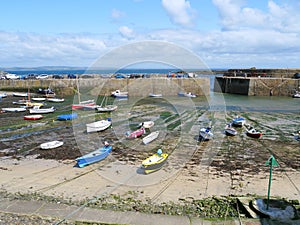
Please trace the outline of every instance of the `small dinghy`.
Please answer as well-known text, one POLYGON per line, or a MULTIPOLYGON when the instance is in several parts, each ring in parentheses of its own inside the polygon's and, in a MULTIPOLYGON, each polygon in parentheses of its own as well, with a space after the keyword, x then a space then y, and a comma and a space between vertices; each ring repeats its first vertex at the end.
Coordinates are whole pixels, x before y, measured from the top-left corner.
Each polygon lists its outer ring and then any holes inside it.
POLYGON ((145 128, 143 127, 141 128, 130 133, 131 132, 126 132, 126 134, 125 134, 128 139, 132 139, 142 136, 145 132, 145 128))
POLYGON ((162 96, 162 94, 157 94, 151 93, 150 92, 149 97, 157 98, 161 98, 162 96))
POLYGON ((156 153, 143 161, 142 162, 142 168, 145 174, 148 174, 157 171, 162 168, 162 166, 166 163, 168 156, 168 154, 162 153, 162 151, 160 148, 156 153))
POLYGON ((73 113, 71 114, 64 114, 57 116, 57 120, 64 121, 76 119, 78 118, 78 114, 77 113, 73 113))
POLYGON ((41 114, 52 113, 56 110, 55 109, 54 107, 49 108, 45 108, 41 109, 40 107, 34 106, 33 108, 28 111, 32 114, 41 114))
POLYGON ((57 103, 64 102, 64 99, 58 98, 47 98, 47 101, 57 103))
POLYGON ((35 97, 31 98, 33 101, 44 101, 47 99, 44 97, 35 97))
POLYGON ((40 148, 45 150, 49 149, 53 149, 61 146, 64 144, 62 141, 50 141, 52 142, 47 142, 40 145, 40 148))
POLYGON ((0 100, 2 98, 6 98, 7 96, 7 94, 5 93, 0 93, 0 100))
POLYGON ((199 132, 199 141, 207 141, 211 139, 212 139, 213 135, 213 133, 211 131, 211 127, 206 127, 208 128, 201 128, 199 132))
POLYGON ((250 127, 247 128, 246 135, 253 138, 260 138, 262 136, 262 132, 261 132, 250 126, 250 127))
POLYGON ((2 111, 7 112, 22 112, 26 111, 26 108, 18 107, 20 108, 2 108, 2 111))
POLYGON ((82 156, 83 157, 76 158, 77 163, 76 165, 81 168, 85 166, 93 163, 98 162, 106 158, 112 150, 112 146, 110 146, 106 141, 105 144, 103 147, 96 150, 87 154, 82 156))
POLYGON ((232 124, 227 124, 224 131, 225 135, 229 136, 233 136, 237 135, 237 131, 230 125, 232 124))
POLYGON ((87 133, 94 132, 102 131, 110 127, 112 123, 110 118, 106 119, 108 120, 102 120, 87 124, 86 125, 87 129, 87 133))
POLYGON ((107 105, 105 106, 100 106, 96 107, 96 111, 99 112, 110 112, 114 111, 119 107, 115 105, 107 105))
POLYGON ((147 129, 152 128, 150 127, 154 126, 154 122, 152 121, 146 121, 141 123, 140 122, 139 127, 143 127, 147 129))
POLYGON ((38 120, 43 118, 43 116, 41 115, 25 115, 24 118, 24 120, 38 120))
POLYGON ((233 126, 240 127, 244 125, 245 125, 246 121, 245 118, 237 116, 237 117, 233 119, 231 123, 232 123, 233 126))
POLYGON ((146 145, 151 142, 157 138, 158 138, 159 134, 159 131, 154 131, 156 132, 151 132, 150 134, 143 138, 143 143, 146 145))

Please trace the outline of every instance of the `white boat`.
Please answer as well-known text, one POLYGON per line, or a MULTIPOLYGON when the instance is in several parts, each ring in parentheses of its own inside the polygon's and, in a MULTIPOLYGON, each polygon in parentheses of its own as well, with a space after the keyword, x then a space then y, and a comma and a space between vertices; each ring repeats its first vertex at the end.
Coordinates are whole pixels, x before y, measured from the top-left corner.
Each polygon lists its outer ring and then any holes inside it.
POLYGON ((115 90, 117 91, 113 91, 111 94, 111 96, 119 98, 127 98, 128 96, 128 92, 122 92, 119 90, 115 90))
POLYGON ((18 107, 20 108, 2 108, 2 111, 7 112, 22 112, 26 111, 26 108, 18 107))
POLYGON ((4 98, 8 96, 7 95, 6 93, 0 93, 0 98, 4 98))
POLYGON ((31 98, 33 101, 44 101, 47 99, 44 97, 35 97, 31 98))
POLYGON ((43 116, 38 114, 34 114, 36 115, 26 115, 24 116, 24 120, 38 120, 43 118, 43 116))
POLYGON ((51 113, 55 111, 55 108, 53 107, 49 108, 45 108, 41 109, 41 108, 34 106, 36 107, 34 107, 28 111, 32 114, 42 114, 51 113))
POLYGON ((159 131, 154 131, 156 132, 152 132, 148 135, 142 139, 142 140, 145 145, 149 143, 157 138, 159 134, 159 131))
POLYGON ((52 102, 58 103, 63 102, 66 100, 59 98, 47 98, 47 101, 52 102))
POLYGON ((298 91, 296 91, 295 94, 294 93, 292 97, 295 98, 300 98, 300 92, 298 91))
POLYGON ((187 97, 193 98, 197 96, 196 95, 191 93, 191 92, 186 93, 184 92, 180 92, 179 91, 178 96, 187 97))
POLYGON ((117 109, 119 107, 115 105, 107 105, 103 107, 101 106, 99 106, 96 108, 97 112, 111 112, 117 109))
POLYGON ((148 129, 152 127, 153 125, 154 127, 154 122, 152 121, 146 121, 139 124, 140 127, 144 126, 142 127, 147 128, 148 128, 148 129))
POLYGON ((246 122, 246 119, 242 117, 237 116, 237 117, 233 119, 231 123, 232 123, 232 125, 237 127, 242 126, 244 126, 246 122))
POLYGON ((199 140, 202 141, 207 141, 211 139, 212 139, 213 135, 212 131, 211 133, 211 128, 209 127, 205 128, 201 128, 199 132, 199 140))
POLYGON ((47 149, 51 149, 59 147, 63 145, 64 143, 61 141, 52 141, 50 142, 42 143, 40 146, 40 148, 45 150, 47 149))
POLYGON ((13 96, 18 97, 28 97, 28 93, 13 93, 13 96))
POLYGON ((111 119, 109 118, 106 120, 102 120, 87 124, 86 125, 87 129, 87 133, 94 132, 102 131, 106 129, 111 126, 111 119))
POLYGON ((149 97, 159 98, 162 97, 162 94, 158 94, 151 93, 150 92, 149 97))

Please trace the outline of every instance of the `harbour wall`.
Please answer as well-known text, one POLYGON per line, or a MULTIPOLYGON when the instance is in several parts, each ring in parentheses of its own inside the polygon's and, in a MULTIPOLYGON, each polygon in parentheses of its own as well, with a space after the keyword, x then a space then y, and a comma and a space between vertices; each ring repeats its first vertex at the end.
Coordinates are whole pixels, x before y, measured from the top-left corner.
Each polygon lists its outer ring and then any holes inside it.
POLYGON ((216 77, 214 85, 214 91, 218 92, 234 94, 239 94, 253 96, 290 96, 295 93, 296 89, 298 91, 300 87, 300 79, 282 78, 257 78, 235 77, 216 77))
POLYGON ((210 82, 209 78, 149 78, 127 79, 119 79, 99 78, 85 79, 79 78, 81 79, 56 79, 34 80, 0 80, 0 91, 7 90, 25 90, 29 89, 34 91, 40 88, 47 88, 49 87, 53 89, 60 95, 70 95, 75 94, 78 86, 80 91, 84 90, 84 93, 94 95, 110 95, 112 91, 119 90, 128 92, 129 96, 148 96, 149 93, 160 94, 164 96, 176 96, 180 92, 191 92, 199 96, 209 94, 210 88, 210 82))

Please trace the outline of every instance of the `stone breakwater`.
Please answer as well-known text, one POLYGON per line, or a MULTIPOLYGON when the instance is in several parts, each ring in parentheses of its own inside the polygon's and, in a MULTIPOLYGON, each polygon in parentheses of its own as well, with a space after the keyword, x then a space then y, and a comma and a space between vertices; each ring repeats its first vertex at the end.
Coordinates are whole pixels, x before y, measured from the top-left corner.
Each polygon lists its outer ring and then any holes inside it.
POLYGON ((235 77, 216 77, 214 87, 214 91, 218 92, 234 94, 239 94, 253 96, 290 96, 300 89, 300 79, 282 78, 257 78, 235 77))
POLYGON ((46 88, 50 87, 60 94, 69 95, 74 94, 78 86, 83 90, 88 91, 89 94, 94 95, 110 95, 112 91, 119 90, 128 92, 130 96, 147 96, 151 93, 160 94, 164 96, 176 96, 180 92, 191 92, 199 96, 208 94, 210 90, 210 82, 209 78, 159 78, 122 79, 93 78, 89 79, 64 79, 58 80, 54 79, 38 80, 0 80, 0 90, 26 90, 29 88, 33 90, 40 88, 46 88))

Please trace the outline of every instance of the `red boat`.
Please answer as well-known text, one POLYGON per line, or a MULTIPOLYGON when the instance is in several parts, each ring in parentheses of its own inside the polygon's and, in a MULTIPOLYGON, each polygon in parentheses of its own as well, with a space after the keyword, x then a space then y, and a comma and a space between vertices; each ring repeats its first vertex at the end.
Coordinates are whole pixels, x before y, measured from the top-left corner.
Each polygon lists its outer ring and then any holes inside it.
POLYGON ((24 116, 24 120, 38 120, 43 118, 43 116, 41 115, 26 115, 28 116, 24 116))
POLYGON ((248 129, 247 128, 247 133, 246 131, 247 136, 254 138, 260 138, 262 136, 262 132, 258 131, 255 129, 251 127, 248 129))
POLYGON ((90 107, 96 106, 95 101, 93 100, 89 100, 81 102, 78 104, 73 104, 72 107, 73 110, 80 109, 82 109, 90 107))
POLYGON ((145 132, 145 130, 143 126, 142 128, 141 128, 137 130, 132 132, 133 133, 127 132, 126 134, 127 138, 132 139, 142 136, 145 132))

